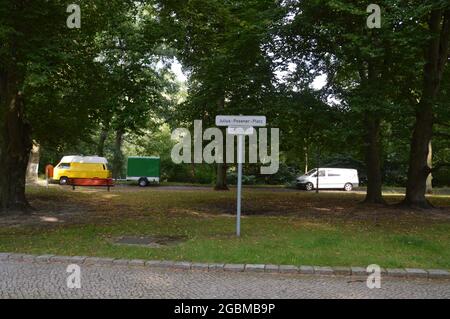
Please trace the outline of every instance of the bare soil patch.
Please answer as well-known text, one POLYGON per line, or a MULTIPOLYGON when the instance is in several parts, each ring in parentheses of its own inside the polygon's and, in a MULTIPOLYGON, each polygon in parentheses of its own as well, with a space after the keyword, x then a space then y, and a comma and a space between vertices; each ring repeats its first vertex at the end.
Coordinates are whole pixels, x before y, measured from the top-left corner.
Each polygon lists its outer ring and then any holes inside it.
MULTIPOLYGON (((28 214, 18 214, 0 215, 0 226, 13 227, 29 226, 44 227, 53 227, 61 225, 84 224, 94 223, 99 224, 109 224, 125 218, 144 219, 150 215, 159 214, 165 218, 169 218, 189 215, 194 217, 205 218, 223 215, 233 216, 236 212, 235 191, 225 192, 216 192, 202 188, 177 190, 172 187, 155 187, 143 189, 138 187, 119 187, 110 192, 98 189, 82 189, 74 191, 57 186, 48 190, 42 187, 34 188, 28 195, 29 201, 35 209, 28 214)), ((401 196, 387 195, 386 199, 390 205, 366 205, 361 203, 364 195, 359 193, 325 192, 319 194, 288 190, 284 191, 268 189, 245 189, 243 201, 243 216, 257 216, 286 217, 331 221, 338 220, 387 221, 411 221, 416 220, 421 222, 450 221, 450 196, 436 196, 431 199, 439 208, 427 210, 401 208, 394 205, 402 200, 401 196)))
POLYGON ((132 246, 138 246, 154 248, 160 248, 166 246, 174 246, 179 244, 187 240, 187 237, 179 236, 148 236, 144 237, 140 236, 124 236, 113 240, 114 244, 132 246))

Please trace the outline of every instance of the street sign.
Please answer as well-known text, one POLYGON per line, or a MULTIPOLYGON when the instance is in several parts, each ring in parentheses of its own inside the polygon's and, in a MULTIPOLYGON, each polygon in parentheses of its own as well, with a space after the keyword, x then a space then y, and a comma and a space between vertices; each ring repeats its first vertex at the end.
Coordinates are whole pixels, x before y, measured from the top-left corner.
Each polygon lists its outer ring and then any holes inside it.
POLYGON ((238 143, 237 153, 238 165, 237 197, 236 235, 240 238, 241 230, 241 209, 242 187, 242 174, 244 143, 244 135, 254 135, 254 127, 262 127, 266 126, 266 116, 216 116, 216 125, 220 127, 227 127, 227 133, 230 135, 237 135, 238 143))
POLYGON ((228 127, 227 129, 227 133, 230 135, 253 135, 254 133, 254 128, 252 127, 228 127))
POLYGON ((217 116, 216 119, 216 126, 229 127, 262 127, 266 126, 266 117, 264 116, 217 116))

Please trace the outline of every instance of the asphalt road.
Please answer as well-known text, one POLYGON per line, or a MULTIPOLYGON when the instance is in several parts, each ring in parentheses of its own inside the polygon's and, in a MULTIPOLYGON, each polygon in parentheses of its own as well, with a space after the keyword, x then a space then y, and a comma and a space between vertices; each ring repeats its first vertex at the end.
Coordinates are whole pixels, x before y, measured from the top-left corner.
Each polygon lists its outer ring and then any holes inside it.
POLYGON ((182 271, 170 270, 141 267, 129 267, 114 265, 81 265, 80 289, 76 288, 70 289, 67 285, 67 278, 72 274, 67 272, 67 264, 49 263, 37 263, 7 260, 0 262, 0 298, 167 298, 171 299, 222 298, 226 299, 247 298, 357 298, 450 298, 450 281, 393 279, 382 280, 381 289, 368 290, 365 280, 342 277, 309 277, 294 275, 182 271))

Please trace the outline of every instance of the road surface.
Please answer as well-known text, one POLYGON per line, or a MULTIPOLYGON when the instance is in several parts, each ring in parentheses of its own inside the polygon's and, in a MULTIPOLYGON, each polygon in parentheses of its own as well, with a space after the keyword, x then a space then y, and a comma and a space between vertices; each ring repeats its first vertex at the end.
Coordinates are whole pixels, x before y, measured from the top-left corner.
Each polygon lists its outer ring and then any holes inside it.
POLYGON ((187 299, 204 298, 222 298, 226 299, 243 298, 251 299, 256 298, 443 298, 450 299, 450 281, 428 280, 387 279, 382 281, 381 289, 368 290, 364 280, 344 277, 308 277, 300 275, 212 272, 181 271, 143 267, 130 267, 115 265, 80 265, 81 273, 81 288, 68 289, 66 280, 71 274, 67 272, 67 264, 57 263, 38 263, 7 260, 0 262, 0 298, 171 298, 183 298, 187 299))

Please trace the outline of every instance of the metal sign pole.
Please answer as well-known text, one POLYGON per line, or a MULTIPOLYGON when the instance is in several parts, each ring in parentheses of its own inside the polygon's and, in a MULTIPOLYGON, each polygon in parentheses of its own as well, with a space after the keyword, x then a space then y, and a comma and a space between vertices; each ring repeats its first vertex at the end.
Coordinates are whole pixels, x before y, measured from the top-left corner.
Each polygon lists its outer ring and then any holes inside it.
POLYGON ((237 220, 236 231, 237 237, 240 237, 241 231, 241 206, 242 184, 242 179, 243 147, 243 140, 244 136, 242 135, 238 135, 238 175, 237 196, 237 220))
POLYGON ((254 127, 262 127, 266 126, 266 116, 232 116, 218 115, 216 118, 216 125, 220 127, 227 127, 227 134, 238 136, 238 148, 237 152, 238 162, 238 170, 237 193, 237 219, 236 232, 238 238, 241 234, 241 208, 242 186, 242 170, 244 159, 243 160, 244 144, 244 136, 253 134, 254 127))

